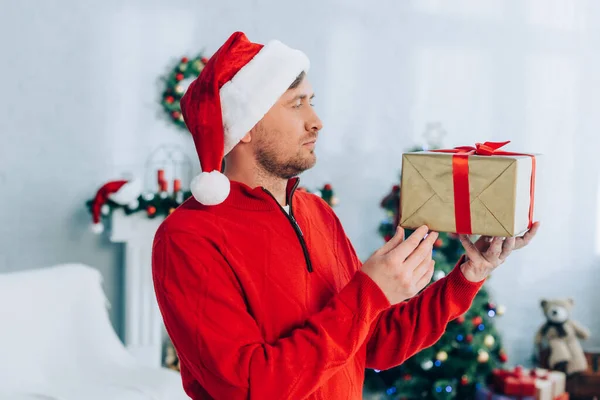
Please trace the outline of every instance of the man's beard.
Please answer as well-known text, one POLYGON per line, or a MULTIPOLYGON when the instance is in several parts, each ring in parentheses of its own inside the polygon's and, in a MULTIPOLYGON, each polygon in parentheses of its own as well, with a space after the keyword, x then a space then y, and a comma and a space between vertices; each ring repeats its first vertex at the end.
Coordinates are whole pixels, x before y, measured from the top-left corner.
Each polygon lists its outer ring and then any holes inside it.
POLYGON ((307 157, 302 155, 303 152, 299 151, 292 157, 286 160, 282 160, 275 148, 268 143, 260 143, 257 147, 256 154, 258 164, 269 174, 276 177, 284 179, 290 179, 313 167, 316 161, 316 157, 307 157))

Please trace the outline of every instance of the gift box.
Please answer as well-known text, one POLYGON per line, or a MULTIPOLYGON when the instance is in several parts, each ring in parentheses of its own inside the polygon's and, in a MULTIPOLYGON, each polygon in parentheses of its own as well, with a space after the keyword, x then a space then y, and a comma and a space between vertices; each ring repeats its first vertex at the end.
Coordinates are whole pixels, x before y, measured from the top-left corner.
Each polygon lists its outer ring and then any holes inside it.
POLYGON ((600 375, 600 350, 595 350, 597 351, 586 351, 585 354, 588 364, 588 371, 587 371, 589 374, 600 375))
POLYGON ((485 142, 477 143, 475 147, 460 147, 448 149, 404 153, 402 159, 402 169, 399 224, 404 228, 415 229, 422 225, 426 225, 434 231, 509 237, 520 235, 530 228, 533 220, 536 165, 537 154, 525 154, 502 151, 501 148, 508 143, 485 142))
POLYGON ((536 400, 534 396, 514 396, 503 394, 497 393, 492 390, 492 388, 482 386, 477 388, 476 389, 475 396, 475 400, 536 400))
POLYGON ((523 373, 528 375, 534 379, 537 391, 536 396, 537 400, 555 400, 560 398, 566 393, 566 374, 562 372, 543 369, 539 369, 528 370, 524 370, 523 373))
POLYGON ((495 392, 511 396, 518 396, 522 397, 531 396, 535 397, 538 391, 536 387, 536 382, 535 378, 527 374, 524 374, 521 367, 516 367, 512 370, 505 370, 497 369, 492 372, 492 376, 493 388, 495 392))

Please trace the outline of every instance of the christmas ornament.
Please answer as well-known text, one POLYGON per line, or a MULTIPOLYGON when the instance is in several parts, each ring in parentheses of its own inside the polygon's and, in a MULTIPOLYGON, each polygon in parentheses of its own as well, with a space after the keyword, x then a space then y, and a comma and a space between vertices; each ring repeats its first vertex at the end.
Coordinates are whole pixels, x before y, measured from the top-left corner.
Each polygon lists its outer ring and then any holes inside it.
POLYGON ((437 281, 445 277, 446 275, 446 273, 442 270, 436 270, 433 276, 433 280, 436 281, 437 281))
POLYGON ((148 206, 146 210, 148 215, 149 216, 151 217, 155 215, 157 210, 156 207, 152 206, 148 206))
POLYGON ((164 84, 161 103, 163 109, 173 124, 183 130, 188 131, 181 112, 180 101, 187 88, 185 83, 198 77, 208 61, 205 57, 199 55, 193 58, 182 57, 167 75, 162 78, 164 84))
POLYGON ((495 343, 495 340, 493 336, 488 334, 489 335, 486 335, 484 339, 484 343, 486 346, 491 348, 495 343))
POLYGON ((496 309, 496 313, 498 316, 502 316, 505 312, 506 311, 506 307, 503 305, 498 305, 496 309))
POLYGON ((461 378, 461 382, 460 380, 461 385, 465 386, 466 385, 469 383, 468 377, 465 375, 464 374, 461 378))
POLYGON ((431 370, 429 369, 433 368, 434 364, 432 360, 426 360, 428 361, 424 361, 421 365, 421 368, 426 371, 431 370))
POLYGON ((458 317, 456 321, 460 324, 463 324, 464 323, 466 319, 464 315, 462 315, 458 317))
POLYGON ((467 343, 471 343, 473 340, 473 336, 472 334, 468 334, 465 339, 467 343))
POLYGON ((442 247, 443 245, 443 240, 438 238, 434 243, 434 247, 437 248, 442 247))
POLYGON ((443 362, 447 360, 448 359, 448 355, 447 352, 443 351, 437 352, 436 359, 443 362))
POLYGON ((155 196, 155 194, 147 192, 142 194, 142 198, 146 201, 149 202, 153 200, 155 196))
POLYGON ((508 357, 507 354, 503 351, 501 351, 499 355, 499 359, 502 363, 506 363, 508 361, 508 357))
POLYGON ((488 362, 489 358, 489 353, 485 351, 481 350, 479 353, 477 358, 478 362, 483 363, 484 363, 488 362))
POLYGON ((476 316, 478 317, 474 317, 472 321, 473 325, 476 326, 482 324, 483 320, 480 316, 476 316))

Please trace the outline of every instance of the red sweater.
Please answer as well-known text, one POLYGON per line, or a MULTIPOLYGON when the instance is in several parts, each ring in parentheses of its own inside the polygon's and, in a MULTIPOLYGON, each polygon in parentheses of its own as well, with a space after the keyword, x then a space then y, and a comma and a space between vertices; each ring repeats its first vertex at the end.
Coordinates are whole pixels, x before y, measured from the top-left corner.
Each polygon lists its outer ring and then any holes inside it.
POLYGON ((361 264, 338 219, 328 205, 319 196, 295 190, 298 178, 289 181, 287 190, 291 213, 287 213, 266 190, 232 182, 229 198, 220 205, 206 207, 190 198, 166 219, 157 231, 153 248, 153 277, 158 303, 169 335, 179 355, 182 379, 185 390, 192 399, 361 399, 365 368, 387 369, 398 365, 418 351, 434 344, 443 333, 449 321, 466 312, 482 283, 468 282, 458 268, 407 302, 392 306, 377 285, 360 270, 361 264))

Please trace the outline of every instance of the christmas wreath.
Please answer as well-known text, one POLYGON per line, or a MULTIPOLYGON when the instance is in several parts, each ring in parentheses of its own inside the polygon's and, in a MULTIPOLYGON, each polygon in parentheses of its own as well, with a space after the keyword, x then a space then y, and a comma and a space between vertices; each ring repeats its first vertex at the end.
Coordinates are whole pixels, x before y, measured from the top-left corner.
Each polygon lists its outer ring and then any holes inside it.
POLYGON ((180 100, 192 81, 198 77, 208 60, 205 56, 200 55, 190 59, 186 57, 181 58, 175 67, 163 78, 164 84, 164 89, 161 98, 161 103, 164 110, 170 120, 178 127, 187 130, 181 111, 180 104, 180 100))

